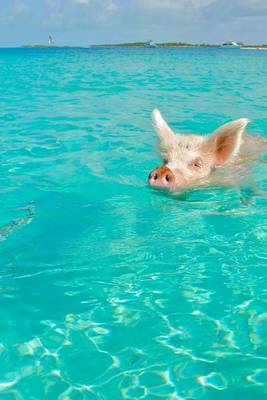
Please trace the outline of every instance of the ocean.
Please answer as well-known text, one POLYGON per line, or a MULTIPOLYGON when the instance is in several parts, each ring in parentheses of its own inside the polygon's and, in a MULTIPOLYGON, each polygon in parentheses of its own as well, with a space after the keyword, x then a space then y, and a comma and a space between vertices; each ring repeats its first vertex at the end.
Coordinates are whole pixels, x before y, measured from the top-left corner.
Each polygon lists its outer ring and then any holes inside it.
POLYGON ((239 186, 199 188, 176 196, 151 189, 146 184, 149 171, 161 163, 156 147, 156 136, 151 125, 151 112, 157 106, 173 128, 180 132, 208 133, 230 120, 244 117, 252 119, 247 130, 253 135, 267 136, 267 51, 219 49, 0 49, 0 136, 1 140, 0 291, 0 400, 90 400, 145 399, 262 400, 267 397, 267 249, 266 156, 249 162, 249 178, 239 186))

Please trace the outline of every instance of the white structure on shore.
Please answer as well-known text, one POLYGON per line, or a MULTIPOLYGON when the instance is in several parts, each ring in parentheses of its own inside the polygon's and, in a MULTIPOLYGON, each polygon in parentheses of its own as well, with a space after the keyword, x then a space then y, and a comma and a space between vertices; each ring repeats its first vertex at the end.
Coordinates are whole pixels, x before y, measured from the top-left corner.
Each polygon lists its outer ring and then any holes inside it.
POLYGON ((157 47, 157 45, 154 41, 150 40, 149 41, 145 43, 145 47, 148 47, 153 48, 157 47))
POLYGON ((229 48, 240 49, 241 45, 238 43, 231 41, 227 42, 226 42, 221 45, 221 48, 229 48))

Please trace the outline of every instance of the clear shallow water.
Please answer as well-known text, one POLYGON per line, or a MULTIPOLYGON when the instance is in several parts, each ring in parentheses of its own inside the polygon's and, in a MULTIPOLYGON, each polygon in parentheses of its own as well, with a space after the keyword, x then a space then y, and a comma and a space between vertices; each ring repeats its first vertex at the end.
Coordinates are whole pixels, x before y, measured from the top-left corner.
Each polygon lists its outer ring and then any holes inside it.
POLYGON ((200 189, 177 197, 155 192, 146 186, 146 174, 160 162, 154 149, 155 138, 150 121, 151 110, 158 106, 174 128, 186 132, 209 132, 228 120, 243 117, 253 118, 249 131, 267 137, 266 90, 267 52, 193 49, 163 50, 111 50, 1 49, 0 54, 1 157, 0 274, 0 399, 76 399, 263 399, 267 394, 267 367, 266 166, 264 159, 250 163, 251 177, 240 187, 200 189))

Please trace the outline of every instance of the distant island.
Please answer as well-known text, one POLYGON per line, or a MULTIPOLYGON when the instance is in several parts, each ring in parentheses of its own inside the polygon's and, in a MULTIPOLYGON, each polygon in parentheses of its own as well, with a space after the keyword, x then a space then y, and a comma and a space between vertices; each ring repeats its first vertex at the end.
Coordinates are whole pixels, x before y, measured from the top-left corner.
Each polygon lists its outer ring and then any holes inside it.
MULTIPOLYGON (((213 48, 220 47, 219 45, 215 44, 195 44, 183 42, 166 42, 164 43, 155 43, 154 47, 161 48, 172 48, 177 47, 181 48, 181 47, 185 48, 190 47, 197 48, 202 47, 209 48, 213 48)), ((151 47, 148 42, 135 42, 131 43, 111 44, 91 45, 92 48, 136 48, 151 47)))
MULTIPOLYGON (((155 43, 154 47, 149 45, 150 42, 135 42, 131 43, 111 44, 90 45, 92 46, 89 47, 94 48, 145 48, 149 47, 164 48, 221 48, 221 44, 207 44, 209 43, 196 44, 184 42, 172 42, 156 43, 155 43)), ((255 45, 247 45, 242 43, 240 46, 242 48, 249 48, 247 49, 254 48, 267 48, 267 44, 255 45)))
MULTIPOLYGON (((184 42, 171 42, 157 43, 153 46, 149 46, 149 42, 133 42, 129 43, 107 44, 96 44, 85 46, 68 46, 46 45, 42 44, 24 45, 20 47, 25 48, 59 48, 57 49, 64 48, 64 49, 69 48, 125 48, 147 48, 151 47, 160 48, 219 48, 222 46, 218 44, 205 44, 207 43, 199 44, 195 44, 184 42)), ((267 44, 255 45, 240 44, 240 48, 247 49, 267 49, 267 44)))

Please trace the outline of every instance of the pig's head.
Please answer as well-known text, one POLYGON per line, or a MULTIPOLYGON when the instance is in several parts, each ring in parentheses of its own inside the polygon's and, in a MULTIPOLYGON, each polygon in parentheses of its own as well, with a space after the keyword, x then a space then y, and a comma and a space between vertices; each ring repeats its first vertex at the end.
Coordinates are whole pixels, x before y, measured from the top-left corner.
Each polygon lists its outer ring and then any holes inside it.
POLYGON ((250 119, 239 119, 222 126, 210 135, 205 136, 199 135, 191 135, 175 134, 171 129, 163 118, 159 110, 154 110, 152 114, 153 121, 159 140, 159 148, 163 161, 163 165, 152 170, 148 177, 148 182, 152 187, 172 190, 193 185, 202 181, 210 175, 213 169, 232 161, 238 155, 242 140, 242 134, 250 119))

